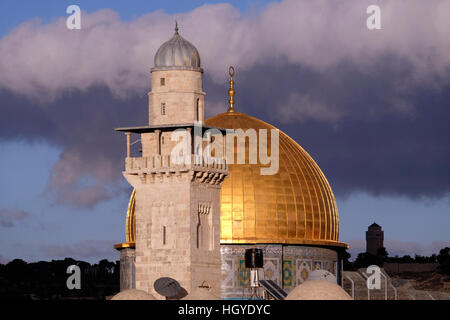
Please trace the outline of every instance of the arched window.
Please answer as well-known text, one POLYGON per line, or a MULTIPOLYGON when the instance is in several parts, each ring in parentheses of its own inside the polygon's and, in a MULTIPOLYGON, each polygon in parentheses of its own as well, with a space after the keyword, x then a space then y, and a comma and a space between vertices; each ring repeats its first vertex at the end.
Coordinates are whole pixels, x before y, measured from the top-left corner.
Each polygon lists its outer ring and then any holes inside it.
POLYGON ((166 104, 165 103, 161 103, 161 115, 165 115, 166 113, 166 104))

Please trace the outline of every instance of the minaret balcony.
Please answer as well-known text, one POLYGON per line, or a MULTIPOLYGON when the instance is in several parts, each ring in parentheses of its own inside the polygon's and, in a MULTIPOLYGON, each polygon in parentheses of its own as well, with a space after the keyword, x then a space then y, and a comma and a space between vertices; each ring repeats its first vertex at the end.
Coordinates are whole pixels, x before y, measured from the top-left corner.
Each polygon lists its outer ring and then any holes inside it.
POLYGON ((129 174, 147 173, 165 171, 187 171, 192 169, 196 171, 199 170, 228 171, 228 167, 225 157, 217 158, 219 157, 207 157, 191 154, 184 156, 174 157, 170 155, 154 155, 146 157, 127 157, 125 160, 125 172, 129 174))

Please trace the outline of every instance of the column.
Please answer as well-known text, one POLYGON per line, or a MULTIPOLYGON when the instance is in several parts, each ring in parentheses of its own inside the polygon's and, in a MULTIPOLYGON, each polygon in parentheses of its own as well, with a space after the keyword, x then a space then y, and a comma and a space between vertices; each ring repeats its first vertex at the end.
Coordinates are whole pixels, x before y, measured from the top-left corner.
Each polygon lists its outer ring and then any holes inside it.
POLYGON ((127 151, 127 156, 125 157, 129 158, 130 156, 130 152, 131 154, 130 150, 131 142, 131 132, 125 132, 126 138, 127 149, 126 153, 127 151))

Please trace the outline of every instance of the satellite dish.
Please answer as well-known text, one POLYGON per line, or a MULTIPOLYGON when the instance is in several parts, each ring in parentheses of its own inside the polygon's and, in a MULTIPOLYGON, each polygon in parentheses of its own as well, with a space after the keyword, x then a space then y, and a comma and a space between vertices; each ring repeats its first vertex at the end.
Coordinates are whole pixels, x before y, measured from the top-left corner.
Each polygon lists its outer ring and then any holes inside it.
POLYGON ((158 279, 154 282, 154 288, 157 293, 161 295, 166 297, 166 299, 179 299, 187 294, 186 290, 180 286, 180 284, 174 279, 167 277, 163 277, 158 279))

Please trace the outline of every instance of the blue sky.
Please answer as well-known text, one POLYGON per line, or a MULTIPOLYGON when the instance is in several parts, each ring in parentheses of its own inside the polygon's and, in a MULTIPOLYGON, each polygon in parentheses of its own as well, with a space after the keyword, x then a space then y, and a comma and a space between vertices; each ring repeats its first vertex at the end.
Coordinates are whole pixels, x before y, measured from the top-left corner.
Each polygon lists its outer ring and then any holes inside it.
MULTIPOLYGON (((433 27, 422 21, 414 21, 416 32, 422 37, 411 37, 411 20, 400 13, 398 19, 387 20, 382 34, 366 33, 364 5, 358 1, 362 14, 345 2, 347 16, 339 20, 334 28, 324 28, 337 9, 320 1, 318 6, 309 8, 309 1, 230 1, 228 6, 219 1, 78 1, 90 26, 78 33, 68 34, 58 21, 71 1, 5 1, 0 2, 0 91, 0 217, 0 263, 19 257, 29 261, 63 258, 67 255, 90 261, 106 258, 117 259, 118 255, 111 245, 124 240, 125 216, 130 188, 121 176, 123 165, 123 137, 113 131, 114 127, 146 124, 146 93, 149 89, 149 68, 156 48, 171 35, 174 19, 180 20, 182 34, 188 34, 202 56, 207 114, 211 116, 226 109, 226 69, 229 64, 236 65, 237 109, 277 126, 301 144, 317 162, 329 180, 337 199, 340 216, 340 240, 350 243, 352 256, 364 250, 365 230, 374 220, 384 228, 387 250, 393 254, 430 254, 450 243, 450 150, 447 142, 450 131, 448 127, 450 88, 449 43, 445 34, 447 19, 432 11, 445 2, 434 1, 426 8, 418 1, 412 1, 407 10, 437 17, 433 27), (42 20, 39 25, 19 25, 35 18, 42 20), (119 17, 97 10, 111 8, 119 17), (100 21, 97 27, 91 25, 92 21, 100 21), (68 68, 73 65, 81 65, 78 69, 68 68)), ((405 11, 401 4, 382 2, 398 13, 405 11)))
MULTIPOLYGON (((124 233, 124 214, 127 206, 128 200, 125 194, 100 204, 94 208, 78 208, 56 205, 51 201, 46 193, 49 177, 52 167, 57 161, 60 155, 58 149, 41 142, 26 143, 22 142, 5 142, 0 145, 0 163, 1 167, 0 174, 1 179, 0 186, 2 193, 0 200, 3 208, 8 208, 12 210, 19 209, 29 213, 30 217, 21 223, 14 223, 13 227, 7 228, 2 228, 1 237, 3 243, 1 252, 2 256, 10 258, 19 257, 29 260, 48 259, 52 255, 47 253, 48 247, 56 246, 63 249, 71 248, 73 244, 85 240, 98 241, 99 246, 105 243, 111 245, 110 241, 117 236, 120 243, 124 233)), ((109 247, 101 248, 97 249, 108 258, 116 258, 115 252, 109 247)))

